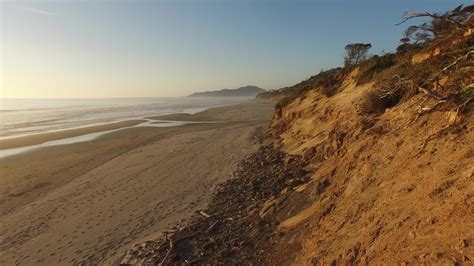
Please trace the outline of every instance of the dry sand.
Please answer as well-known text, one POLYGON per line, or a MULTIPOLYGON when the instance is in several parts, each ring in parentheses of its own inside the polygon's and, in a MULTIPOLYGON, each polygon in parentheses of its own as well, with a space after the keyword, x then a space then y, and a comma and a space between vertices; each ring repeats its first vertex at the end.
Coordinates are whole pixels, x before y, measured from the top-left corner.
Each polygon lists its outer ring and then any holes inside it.
POLYGON ((6 158, 0 160, 0 264, 69 264, 79 262, 113 264, 123 252, 135 243, 155 238, 165 230, 177 224, 184 224, 195 211, 205 207, 215 185, 229 178, 237 161, 258 148, 254 136, 255 132, 269 121, 273 103, 265 102, 255 102, 235 106, 216 108, 191 116, 184 116, 186 120, 201 120, 218 121, 220 123, 192 124, 179 127, 161 128, 132 128, 110 133, 94 141, 46 148, 6 158))

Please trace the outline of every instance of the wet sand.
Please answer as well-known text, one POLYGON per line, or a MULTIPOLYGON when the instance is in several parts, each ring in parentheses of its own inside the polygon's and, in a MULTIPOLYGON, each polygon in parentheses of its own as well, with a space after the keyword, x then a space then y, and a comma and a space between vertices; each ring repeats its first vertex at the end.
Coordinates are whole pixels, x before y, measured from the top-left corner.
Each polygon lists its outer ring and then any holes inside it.
POLYGON ((212 109, 192 116, 186 115, 184 121, 219 121, 219 123, 190 124, 178 127, 160 128, 130 128, 111 133, 92 141, 46 148, 6 158, 0 160, 0 265, 21 264, 39 264, 48 265, 84 262, 90 263, 113 264, 124 251, 135 243, 156 238, 165 230, 177 224, 185 224, 188 218, 197 210, 205 207, 215 185, 228 179, 237 162, 246 155, 256 150, 258 146, 254 138, 256 131, 269 121, 273 107, 270 102, 256 102, 212 109))
POLYGON ((128 120, 124 121, 99 125, 72 129, 53 132, 37 134, 32 135, 13 138, 0 139, 0 149, 9 149, 39 144, 44 142, 68 138, 75 137, 87 134, 103 131, 107 131, 136 125, 146 121, 147 120, 128 120))

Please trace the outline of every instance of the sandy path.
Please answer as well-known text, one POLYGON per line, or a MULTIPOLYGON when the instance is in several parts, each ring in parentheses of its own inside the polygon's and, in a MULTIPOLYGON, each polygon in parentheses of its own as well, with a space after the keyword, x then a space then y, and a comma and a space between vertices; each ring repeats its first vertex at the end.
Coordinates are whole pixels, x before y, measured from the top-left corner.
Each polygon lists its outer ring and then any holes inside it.
POLYGON ((196 210, 205 207, 214 185, 228 178, 238 160, 258 147, 252 139, 256 129, 264 125, 272 109, 270 103, 259 103, 220 108, 206 112, 206 116, 214 113, 216 121, 230 112, 240 115, 227 123, 189 125, 178 128, 165 128, 129 129, 107 135, 95 141, 50 148, 0 161, 0 168, 3 174, 0 183, 2 214, 0 218, 0 264, 67 264, 84 261, 91 263, 111 263, 135 242, 153 238, 170 226, 185 222, 196 210), (38 164, 44 167, 32 168, 20 166, 34 159, 33 165, 38 164), (64 155, 63 159, 52 160, 51 155, 57 156, 64 155), (21 187, 17 195, 10 192, 17 187, 21 187), (59 180, 50 178, 60 176, 59 180), (82 163, 77 165, 77 159, 82 163))

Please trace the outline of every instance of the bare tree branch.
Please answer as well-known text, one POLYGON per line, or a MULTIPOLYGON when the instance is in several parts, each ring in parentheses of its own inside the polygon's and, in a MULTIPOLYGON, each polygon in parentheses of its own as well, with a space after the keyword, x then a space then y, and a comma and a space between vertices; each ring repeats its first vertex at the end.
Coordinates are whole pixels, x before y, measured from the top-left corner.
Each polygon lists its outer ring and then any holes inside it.
MULTIPOLYGON (((416 13, 406 12, 404 13, 402 21, 394 25, 400 25, 411 19, 423 17, 430 17, 434 19, 442 19, 455 24, 460 28, 464 28, 467 26, 462 22, 464 21, 460 21, 453 19, 451 15, 439 15, 432 13, 426 12, 416 13)), ((460 14, 454 13, 452 15, 456 14, 456 16, 460 14)))

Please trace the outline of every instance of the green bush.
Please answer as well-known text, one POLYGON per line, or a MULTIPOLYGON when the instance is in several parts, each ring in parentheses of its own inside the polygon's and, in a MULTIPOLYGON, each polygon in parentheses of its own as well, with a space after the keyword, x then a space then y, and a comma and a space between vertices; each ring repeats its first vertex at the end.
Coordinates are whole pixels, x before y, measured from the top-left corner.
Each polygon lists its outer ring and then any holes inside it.
POLYGON ((461 91, 460 95, 463 100, 469 100, 474 98, 474 84, 471 84, 465 88, 461 91))

